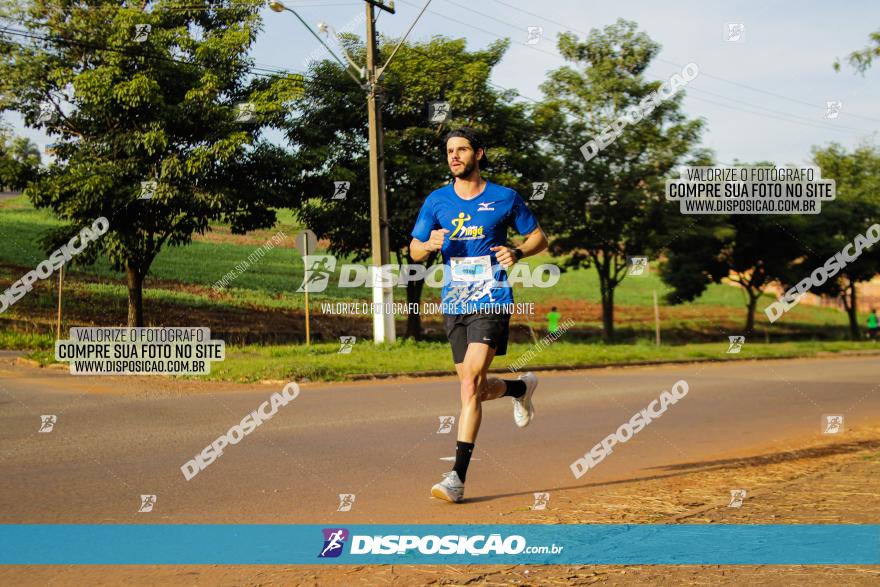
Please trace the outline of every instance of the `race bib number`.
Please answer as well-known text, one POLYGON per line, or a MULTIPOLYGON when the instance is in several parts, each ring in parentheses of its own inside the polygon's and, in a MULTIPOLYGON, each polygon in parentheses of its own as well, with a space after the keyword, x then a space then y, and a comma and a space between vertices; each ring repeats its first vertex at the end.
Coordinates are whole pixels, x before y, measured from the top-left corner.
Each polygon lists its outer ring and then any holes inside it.
POLYGON ((483 281, 492 279, 491 266, 491 259, 490 255, 486 255, 475 257, 450 257, 450 264, 451 276, 453 281, 483 281))

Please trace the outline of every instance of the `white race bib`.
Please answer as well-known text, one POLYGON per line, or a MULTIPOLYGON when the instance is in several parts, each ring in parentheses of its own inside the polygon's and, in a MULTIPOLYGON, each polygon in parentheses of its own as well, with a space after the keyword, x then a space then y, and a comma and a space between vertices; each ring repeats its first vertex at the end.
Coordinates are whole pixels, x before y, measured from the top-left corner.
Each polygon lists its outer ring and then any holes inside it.
POLYGON ((450 257, 450 266, 452 281, 483 281, 493 279, 491 268, 491 256, 488 255, 473 257, 450 257))

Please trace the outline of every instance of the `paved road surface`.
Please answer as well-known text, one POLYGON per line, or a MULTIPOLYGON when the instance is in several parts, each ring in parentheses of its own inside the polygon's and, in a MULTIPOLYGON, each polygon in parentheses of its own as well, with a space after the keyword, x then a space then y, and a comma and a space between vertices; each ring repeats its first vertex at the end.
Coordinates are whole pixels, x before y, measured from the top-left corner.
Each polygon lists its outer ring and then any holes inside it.
POLYGON ((526 430, 515 427, 508 397, 484 405, 483 424, 468 479, 465 504, 451 505, 429 498, 429 489, 452 464, 439 459, 454 455, 454 434, 437 434, 440 416, 457 414, 457 387, 453 378, 334 384, 303 384, 300 396, 187 483, 179 467, 283 386, 191 383, 145 377, 125 378, 73 377, 62 371, 38 370, 0 361, 0 514, 4 523, 485 523, 512 522, 533 503, 533 492, 550 491, 554 504, 562 505, 568 489, 601 486, 620 480, 654 478, 721 465, 717 461, 736 456, 782 452, 819 435, 822 414, 844 414, 847 429, 880 422, 880 362, 876 356, 819 359, 698 364, 544 373, 536 395, 536 419, 526 430), (689 394, 582 478, 575 480, 568 465, 681 378, 689 382, 689 394), (158 495, 153 513, 137 513, 141 493, 158 495), (52 433, 38 433, 41 414, 56 414, 59 420, 52 433), (340 493, 357 495, 352 512, 336 512, 340 493))

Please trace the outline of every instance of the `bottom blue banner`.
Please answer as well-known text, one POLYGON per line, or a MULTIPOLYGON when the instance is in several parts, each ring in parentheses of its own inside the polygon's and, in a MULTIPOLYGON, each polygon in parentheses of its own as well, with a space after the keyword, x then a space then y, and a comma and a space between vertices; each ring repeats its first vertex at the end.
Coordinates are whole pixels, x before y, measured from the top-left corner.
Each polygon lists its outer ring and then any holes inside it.
POLYGON ((603 564, 744 565, 789 564, 880 565, 880 525, 450 525, 355 525, 339 526, 303 525, 30 525, 0 525, 0 564, 477 564, 603 564))

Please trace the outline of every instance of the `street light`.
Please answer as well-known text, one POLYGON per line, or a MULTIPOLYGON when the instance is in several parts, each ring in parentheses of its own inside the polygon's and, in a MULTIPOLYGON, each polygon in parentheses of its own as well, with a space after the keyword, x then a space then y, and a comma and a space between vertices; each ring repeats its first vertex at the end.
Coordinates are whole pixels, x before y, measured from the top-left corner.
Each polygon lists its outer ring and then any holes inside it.
MULTIPOLYGON (((317 34, 312 29, 300 16, 296 11, 286 6, 280 0, 271 0, 268 4, 269 8, 276 13, 280 13, 286 11, 294 14, 297 18, 319 42, 343 68, 362 89, 368 89, 361 79, 352 74, 349 68, 317 34)), ((346 57, 352 67, 360 73, 360 68, 354 65, 350 58, 346 57)))
MULTIPOLYGON (((358 72, 362 78, 366 78, 366 73, 365 68, 357 65, 343 45, 341 48, 344 56, 352 68, 358 72)), ((339 41, 341 38, 340 34, 328 23, 322 21, 318 23, 318 31, 326 35, 331 32, 339 41)))
MULTIPOLYGON (((378 97, 382 75, 432 1, 427 0, 421 11, 381 68, 377 64, 378 51, 375 27, 374 7, 394 14, 394 1, 385 4, 384 0, 366 0, 367 33, 365 42, 367 62, 365 68, 360 69, 346 53, 346 58, 351 66, 367 79, 367 83, 361 83, 324 42, 305 22, 297 13, 278 0, 270 0, 269 7, 276 12, 288 11, 294 14, 309 31, 331 54, 367 93, 369 148, 371 243, 374 278, 389 261, 389 242, 385 187, 382 120, 378 97)), ((394 342, 396 337, 393 313, 388 312, 376 312, 373 317, 374 342, 394 342)), ((377 281, 373 283, 373 302, 385 308, 393 302, 392 289, 377 281)), ((332 27, 320 22, 319 31, 324 33, 332 27)))

